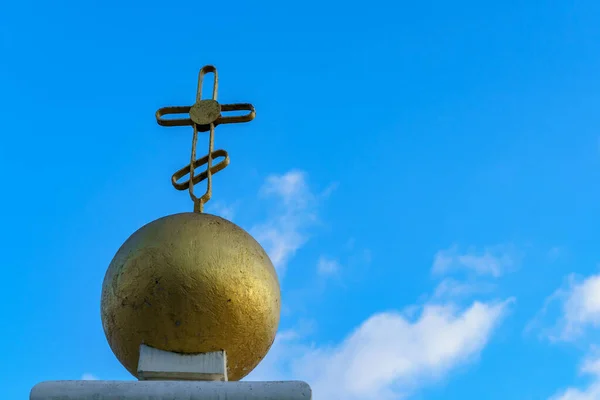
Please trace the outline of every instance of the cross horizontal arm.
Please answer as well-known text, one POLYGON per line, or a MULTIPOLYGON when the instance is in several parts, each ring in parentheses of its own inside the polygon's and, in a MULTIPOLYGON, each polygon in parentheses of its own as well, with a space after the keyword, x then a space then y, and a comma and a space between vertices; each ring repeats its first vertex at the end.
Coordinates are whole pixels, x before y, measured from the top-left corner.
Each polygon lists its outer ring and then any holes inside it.
POLYGON ((189 113, 192 106, 173 106, 169 107, 164 107, 157 110, 155 115, 158 124, 162 126, 192 126, 193 124, 192 120, 189 117, 189 113), (187 118, 179 119, 165 119, 161 117, 173 114, 187 114, 187 118))
POLYGON ((221 105, 221 112, 236 111, 249 111, 247 114, 239 116, 233 116, 229 117, 225 116, 221 116, 217 121, 217 124, 240 123, 252 121, 256 116, 255 109, 253 105, 249 103, 240 103, 236 104, 225 104, 221 105))
MULTIPOLYGON (((158 124, 162 126, 192 126, 195 125, 189 115, 192 106, 173 106, 161 108, 156 112, 156 119, 158 124), (185 114, 187 118, 173 119, 164 119, 164 115, 185 114)), ((256 116, 254 105, 248 103, 241 103, 237 104, 226 104, 220 105, 220 112, 241 111, 249 111, 246 114, 238 116, 231 116, 229 117, 221 115, 214 122, 214 126, 222 124, 251 122, 256 116)), ((203 132, 208 131, 211 127, 208 125, 198 125, 198 131, 203 132)))

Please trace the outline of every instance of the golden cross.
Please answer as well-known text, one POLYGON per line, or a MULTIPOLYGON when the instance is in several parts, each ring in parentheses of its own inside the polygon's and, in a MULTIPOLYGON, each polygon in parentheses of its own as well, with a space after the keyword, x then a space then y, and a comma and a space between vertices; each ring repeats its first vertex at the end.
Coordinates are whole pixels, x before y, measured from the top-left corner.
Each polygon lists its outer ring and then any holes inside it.
POLYGON ((190 196, 194 203, 194 212, 203 212, 203 205, 212 197, 212 175, 224 169, 230 162, 228 153, 224 149, 214 150, 214 130, 217 125, 223 124, 247 122, 252 121, 255 116, 255 110, 253 105, 248 103, 228 104, 221 104, 217 103, 218 81, 217 69, 213 66, 207 65, 202 68, 199 73, 196 100, 195 104, 191 106, 176 106, 160 108, 156 113, 156 118, 159 125, 164 126, 193 126, 192 150, 190 163, 173 174, 172 183, 177 190, 189 190, 190 196), (205 132, 209 131, 209 143, 208 154, 196 160, 196 148, 198 132, 205 132), (202 99, 202 87, 204 76, 209 73, 214 73, 212 99, 202 99), (207 187, 205 194, 198 198, 194 193, 194 185, 206 179, 207 187), (248 111, 248 113, 240 116, 223 117, 221 113, 228 111, 248 111), (173 114, 188 114, 188 118, 176 119, 165 119, 164 116, 173 114), (195 176, 195 169, 206 164, 206 170, 195 176), (222 161, 213 166, 212 164, 213 158, 223 157, 222 161), (189 179, 183 182, 177 182, 183 177, 189 172, 189 179))

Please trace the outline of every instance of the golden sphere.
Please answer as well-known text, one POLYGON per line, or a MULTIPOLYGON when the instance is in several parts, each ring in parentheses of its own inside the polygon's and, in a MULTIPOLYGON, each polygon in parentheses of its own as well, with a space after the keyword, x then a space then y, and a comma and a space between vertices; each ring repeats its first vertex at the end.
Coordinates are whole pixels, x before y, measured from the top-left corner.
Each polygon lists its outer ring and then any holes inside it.
POLYGON ((231 222, 213 215, 201 213, 182 213, 161 218, 146 225, 137 231, 121 246, 107 270, 102 287, 101 313, 104 330, 112 351, 129 372, 136 376, 140 344, 144 344, 162 350, 188 354, 225 350, 227 354, 229 380, 240 380, 254 369, 266 354, 274 341, 280 317, 280 289, 275 269, 263 248, 244 230, 231 222))

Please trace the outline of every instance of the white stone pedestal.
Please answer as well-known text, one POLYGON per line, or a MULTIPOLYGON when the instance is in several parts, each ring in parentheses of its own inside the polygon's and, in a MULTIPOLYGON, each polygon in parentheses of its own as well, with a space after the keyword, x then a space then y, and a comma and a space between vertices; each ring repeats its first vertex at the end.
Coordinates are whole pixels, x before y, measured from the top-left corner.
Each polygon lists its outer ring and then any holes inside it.
POLYGON ((312 400, 311 388, 306 383, 293 381, 281 382, 214 382, 206 381, 202 382, 186 381, 52 381, 39 383, 31 391, 30 400, 173 400, 312 400))

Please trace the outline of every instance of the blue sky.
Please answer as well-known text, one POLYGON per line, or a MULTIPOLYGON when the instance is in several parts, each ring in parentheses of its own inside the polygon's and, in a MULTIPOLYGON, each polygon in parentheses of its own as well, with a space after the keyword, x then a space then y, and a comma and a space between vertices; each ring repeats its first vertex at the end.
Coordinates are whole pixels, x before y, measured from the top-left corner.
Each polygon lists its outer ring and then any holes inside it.
POLYGON ((592 0, 553 2, 514 1, 338 2, 177 2, 47 2, 25 0, 3 4, 0 19, 0 104, 3 114, 0 145, 2 276, 0 299, 2 358, 0 365, 3 399, 25 398, 36 381, 60 379, 132 379, 113 356, 104 337, 99 314, 100 291, 105 270, 120 244, 140 226, 161 216, 193 209, 188 196, 171 188, 170 175, 189 160, 190 130, 161 128, 155 123, 154 110, 165 105, 192 104, 198 68, 211 63, 219 67, 221 102, 253 102, 258 113, 253 123, 218 128, 215 147, 228 149, 232 165, 216 176, 209 211, 228 217, 254 234, 271 254, 280 275, 284 308, 278 338, 270 354, 248 379, 306 379, 313 387, 316 399, 600 399, 600 359, 597 347, 600 322, 599 228, 600 214, 600 3, 592 0))

